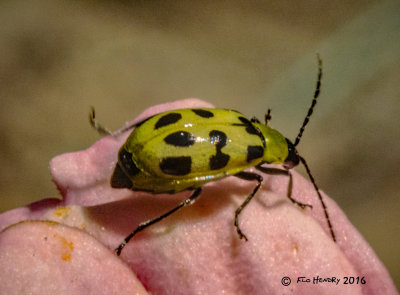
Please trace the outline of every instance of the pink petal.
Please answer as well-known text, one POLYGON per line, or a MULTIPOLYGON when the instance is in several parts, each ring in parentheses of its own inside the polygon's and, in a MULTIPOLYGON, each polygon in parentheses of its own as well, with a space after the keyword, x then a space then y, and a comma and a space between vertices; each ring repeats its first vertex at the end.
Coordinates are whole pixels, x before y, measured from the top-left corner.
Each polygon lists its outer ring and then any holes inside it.
POLYGON ((34 221, 20 223, 10 227, 0 234, 0 278, 1 294, 121 294, 148 294, 129 268, 107 249, 92 237, 79 230, 48 221, 34 221))
MULTIPOLYGON (((206 185, 200 198, 196 203, 138 234, 126 247, 121 256, 136 274, 147 290, 154 294, 280 294, 284 293, 307 294, 311 293, 336 294, 398 294, 386 269, 366 242, 332 200, 324 196, 338 241, 334 243, 330 237, 322 209, 312 185, 295 172, 293 197, 302 202, 313 205, 313 209, 301 210, 285 198, 288 177, 264 175, 263 188, 240 216, 241 227, 249 239, 248 243, 238 239, 233 223, 234 211, 254 188, 254 183, 231 177, 206 185), (312 284, 313 278, 318 276, 322 278, 335 277, 340 279, 339 284, 325 283, 312 284), (343 285, 345 276, 365 279, 366 284, 343 285), (284 276, 291 277, 291 286, 283 286, 281 281, 284 276), (309 278, 312 282, 296 282, 299 277, 309 278)), ((118 151, 127 136, 128 132, 115 139, 109 136, 100 140, 87 150, 58 156, 50 162, 53 178, 64 198, 63 202, 44 201, 33 206, 14 210, 0 215, 0 228, 24 219, 41 219, 52 220, 87 231, 110 249, 114 248, 141 222, 158 216, 172 208, 188 196, 189 192, 172 195, 154 195, 122 189, 112 189, 108 182, 115 165, 118 151)), ((158 112, 172 109, 195 107, 211 107, 206 102, 190 99, 154 107, 146 111, 132 122, 137 122, 158 112)))

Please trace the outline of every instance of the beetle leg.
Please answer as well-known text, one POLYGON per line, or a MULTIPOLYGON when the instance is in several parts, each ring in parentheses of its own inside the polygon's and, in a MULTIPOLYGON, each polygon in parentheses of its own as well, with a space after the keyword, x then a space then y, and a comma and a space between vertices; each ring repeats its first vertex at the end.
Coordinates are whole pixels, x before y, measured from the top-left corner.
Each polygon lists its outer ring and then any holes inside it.
POLYGON ((89 114, 89 121, 92 127, 101 135, 110 135, 114 137, 118 137, 121 134, 132 129, 143 122, 148 119, 146 119, 140 122, 135 123, 127 126, 119 130, 113 132, 99 123, 96 118, 95 114, 95 110, 94 107, 91 107, 91 111, 89 114))
POLYGON ((272 117, 271 116, 271 109, 268 109, 267 113, 265 115, 265 125, 269 125, 268 124, 272 117))
POLYGON ((89 121, 91 125, 99 134, 104 135, 112 135, 112 132, 107 128, 101 125, 97 120, 95 116, 95 111, 94 107, 91 107, 91 111, 89 114, 89 121))
POLYGON ((302 203, 293 198, 292 197, 293 180, 291 172, 289 170, 276 168, 264 167, 260 165, 259 165, 255 167, 255 168, 264 173, 272 175, 285 175, 289 177, 289 180, 287 192, 287 197, 295 204, 304 209, 308 207, 312 209, 312 205, 302 203))
POLYGON ((248 241, 247 237, 244 235, 240 228, 238 218, 242 210, 244 209, 254 196, 260 187, 263 180, 262 176, 258 174, 254 173, 246 172, 240 172, 234 175, 237 177, 246 180, 255 180, 258 182, 256 186, 253 191, 240 206, 236 209, 235 214, 235 219, 234 224, 235 226, 240 239, 244 238, 247 242, 248 241))
POLYGON ((150 226, 160 221, 165 218, 174 213, 183 207, 193 204, 195 200, 200 194, 202 190, 200 186, 199 188, 195 189, 191 196, 187 199, 181 202, 178 206, 158 217, 153 219, 148 220, 139 224, 137 228, 129 235, 125 238, 123 242, 114 250, 115 252, 118 256, 120 255, 122 250, 126 245, 137 233, 150 226))

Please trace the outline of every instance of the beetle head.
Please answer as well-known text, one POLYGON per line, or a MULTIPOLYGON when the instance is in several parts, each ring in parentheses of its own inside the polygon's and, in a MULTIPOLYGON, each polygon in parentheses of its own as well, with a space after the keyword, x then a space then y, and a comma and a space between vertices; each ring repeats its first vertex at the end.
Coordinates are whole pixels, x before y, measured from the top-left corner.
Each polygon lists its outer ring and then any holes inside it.
POLYGON ((294 145, 291 141, 286 138, 286 140, 288 148, 288 155, 286 159, 285 160, 284 164, 283 164, 286 169, 290 169, 298 165, 300 161, 298 152, 297 151, 294 145))

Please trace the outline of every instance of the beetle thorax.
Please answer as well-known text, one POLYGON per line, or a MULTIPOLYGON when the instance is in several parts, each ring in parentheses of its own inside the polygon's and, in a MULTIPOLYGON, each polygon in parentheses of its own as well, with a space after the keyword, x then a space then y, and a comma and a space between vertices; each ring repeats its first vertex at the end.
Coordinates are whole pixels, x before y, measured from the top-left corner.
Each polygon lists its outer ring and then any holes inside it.
POLYGON ((258 123, 253 123, 255 127, 260 130, 265 140, 265 148, 263 160, 267 163, 271 163, 280 164, 284 163, 288 155, 288 146, 285 138, 282 134, 275 130, 264 124, 258 123))

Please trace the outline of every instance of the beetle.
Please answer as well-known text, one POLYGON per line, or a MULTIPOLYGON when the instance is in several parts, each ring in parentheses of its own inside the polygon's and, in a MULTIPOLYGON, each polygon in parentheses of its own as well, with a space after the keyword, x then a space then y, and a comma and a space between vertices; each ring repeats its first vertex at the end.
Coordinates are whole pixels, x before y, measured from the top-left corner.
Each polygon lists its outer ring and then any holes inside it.
POLYGON ((304 166, 322 205, 332 238, 336 240, 325 203, 307 164, 304 158, 300 156, 296 148, 299 143, 320 94, 322 71, 322 60, 318 57, 318 77, 313 99, 310 107, 294 143, 268 125, 271 118, 270 108, 265 116, 265 123, 261 123, 257 118, 248 119, 237 110, 200 108, 172 110, 157 114, 115 133, 101 126, 96 120, 93 107, 89 116, 92 126, 100 132, 115 136, 134 128, 124 144, 119 150, 117 163, 111 178, 111 187, 116 188, 127 188, 134 191, 143 191, 156 194, 165 193, 173 194, 190 189, 193 193, 176 207, 160 216, 141 223, 115 250, 116 254, 120 255, 123 248, 138 232, 158 222, 182 208, 193 203, 201 193, 203 184, 230 176, 235 176, 241 179, 258 182, 252 192, 235 211, 234 225, 240 239, 248 240, 239 225, 239 215, 256 194, 262 184, 263 178, 259 173, 245 171, 252 166, 263 173, 287 175, 289 179, 287 197, 295 204, 303 208, 312 206, 298 201, 292 198, 292 175, 289 171, 301 162, 304 166), (282 164, 284 169, 266 167, 265 164, 282 164))

